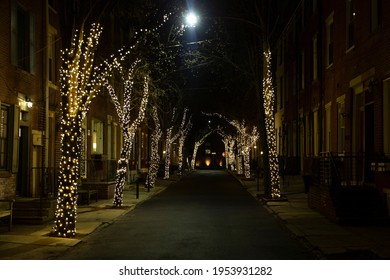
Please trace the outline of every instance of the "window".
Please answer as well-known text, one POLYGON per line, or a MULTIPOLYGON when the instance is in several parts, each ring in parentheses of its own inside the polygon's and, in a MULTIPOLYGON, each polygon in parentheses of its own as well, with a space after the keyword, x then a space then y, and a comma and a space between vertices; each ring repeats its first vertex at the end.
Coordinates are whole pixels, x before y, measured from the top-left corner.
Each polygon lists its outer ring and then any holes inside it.
POLYGON ((324 132, 325 151, 330 151, 331 143, 331 103, 329 103, 325 105, 325 134, 324 132))
POLYGON ((280 77, 279 86, 279 109, 283 109, 284 105, 284 88, 283 77, 280 77))
POLYGON ((12 63, 17 66, 24 70, 33 73, 34 55, 34 37, 33 20, 31 14, 26 10, 22 7, 15 3, 13 4, 12 15, 11 27, 12 39, 12 56, 11 54, 12 63))
POLYGON ((337 118, 338 116, 337 123, 337 137, 338 149, 338 153, 344 153, 345 149, 345 95, 341 96, 343 97, 338 98, 337 103, 337 118))
POLYGON ((102 122, 99 120, 93 119, 92 122, 92 154, 103 154, 103 122, 102 122))
POLYGON ((112 115, 107 115, 107 135, 106 140, 107 138, 106 144, 107 156, 108 160, 116 159, 117 157, 117 124, 111 119, 113 119, 112 115))
POLYGON ((0 170, 6 170, 8 166, 7 165, 8 156, 7 158, 8 147, 8 137, 9 111, 8 107, 1 105, 0 118, 0 170))
POLYGON ((346 21, 347 27, 346 25, 347 31, 347 49, 349 49, 353 47, 355 43, 355 22, 356 14, 355 5, 355 1, 353 0, 347 0, 347 5, 346 10, 347 14, 346 15, 346 21))
POLYGON ((319 134, 320 136, 319 129, 319 117, 318 110, 315 110, 313 113, 313 130, 314 136, 313 134, 314 140, 313 138, 314 144, 314 156, 318 156, 319 154, 319 134))
POLYGON ((284 47, 284 39, 283 37, 280 41, 280 43, 278 49, 278 53, 279 53, 278 55, 279 65, 282 65, 283 63, 284 47))
POLYGON ((49 32, 48 37, 48 75, 49 81, 55 83, 56 81, 56 37, 54 32, 49 32))
POLYGON ((306 133, 305 140, 305 148, 306 156, 310 156, 312 155, 313 147, 313 121, 312 114, 307 114, 305 118, 305 135, 306 133))
POLYGON ((333 64, 333 51, 334 35, 333 16, 333 12, 329 17, 326 22, 326 52, 327 66, 329 66, 333 64))
POLYGON ((390 79, 388 79, 383 82, 383 122, 384 120, 383 127, 383 133, 384 153, 385 155, 390 156, 390 79))
POLYGON ((305 51, 302 51, 301 54, 301 89, 304 89, 305 87, 305 76, 306 72, 305 65, 305 51))
POLYGON ((312 77, 313 81, 316 81, 318 77, 318 62, 317 45, 317 35, 313 38, 312 47, 312 77))
POLYGON ((371 17, 370 28, 371 32, 375 32, 382 23, 382 0, 371 0, 371 17))

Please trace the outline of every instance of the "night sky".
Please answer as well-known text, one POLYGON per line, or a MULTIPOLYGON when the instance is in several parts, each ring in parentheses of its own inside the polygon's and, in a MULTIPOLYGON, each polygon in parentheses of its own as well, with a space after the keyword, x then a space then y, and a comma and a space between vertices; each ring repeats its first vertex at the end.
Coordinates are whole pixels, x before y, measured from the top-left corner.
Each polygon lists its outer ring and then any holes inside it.
MULTIPOLYGON (((210 118, 204 116, 200 112, 217 113, 224 115, 229 119, 245 120, 249 124, 257 125, 259 120, 258 110, 259 106, 256 89, 256 83, 261 83, 261 74, 258 70, 261 65, 261 36, 258 29, 253 28, 252 23, 258 25, 260 21, 254 11, 254 0, 245 0, 241 1, 225 0, 210 1, 202 0, 187 0, 187 6, 199 15, 199 24, 194 28, 187 30, 183 40, 187 42, 208 41, 208 44, 193 44, 188 49, 194 52, 198 51, 203 56, 207 57, 207 63, 194 64, 192 69, 184 71, 185 81, 181 86, 185 106, 189 107, 192 112, 195 124, 195 128, 205 126, 210 118)), ((295 2, 286 0, 269 1, 273 6, 266 12, 261 12, 264 19, 271 26, 275 25, 276 15, 283 14, 288 10, 287 2, 295 2)), ((277 29, 283 22, 279 17, 277 29)), ((218 121, 215 117, 213 121, 218 121)))

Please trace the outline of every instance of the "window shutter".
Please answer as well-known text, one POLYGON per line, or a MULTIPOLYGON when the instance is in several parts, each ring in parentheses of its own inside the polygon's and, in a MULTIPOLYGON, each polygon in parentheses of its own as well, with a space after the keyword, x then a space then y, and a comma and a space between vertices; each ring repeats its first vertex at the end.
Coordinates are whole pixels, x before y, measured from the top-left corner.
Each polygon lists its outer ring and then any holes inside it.
POLYGON ((13 173, 17 173, 18 171, 19 155, 19 119, 20 109, 18 105, 13 105, 12 108, 11 112, 12 124, 12 134, 11 132, 12 138, 12 149, 10 149, 11 153, 11 157, 12 161, 11 166, 11 172, 13 173))

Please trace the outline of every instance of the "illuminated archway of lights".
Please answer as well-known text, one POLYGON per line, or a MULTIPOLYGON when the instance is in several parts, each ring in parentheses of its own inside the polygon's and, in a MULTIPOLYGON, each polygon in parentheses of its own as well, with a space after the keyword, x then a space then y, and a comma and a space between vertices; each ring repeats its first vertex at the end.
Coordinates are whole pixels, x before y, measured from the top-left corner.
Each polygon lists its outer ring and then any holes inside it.
POLYGON ((271 52, 268 48, 268 50, 264 52, 264 61, 266 68, 266 75, 263 80, 263 93, 264 103, 265 117, 265 121, 267 136, 267 144, 269 152, 269 159, 271 187, 271 198, 280 198, 281 196, 279 176, 279 168, 276 145, 275 121, 274 116, 274 106, 275 98, 272 79, 271 64, 271 52))

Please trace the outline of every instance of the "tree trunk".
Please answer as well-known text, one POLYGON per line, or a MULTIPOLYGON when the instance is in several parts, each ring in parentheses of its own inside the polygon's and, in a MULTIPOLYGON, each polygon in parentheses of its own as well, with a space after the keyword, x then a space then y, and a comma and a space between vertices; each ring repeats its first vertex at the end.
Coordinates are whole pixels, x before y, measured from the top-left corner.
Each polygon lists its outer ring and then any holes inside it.
POLYGON ((250 178, 250 158, 249 149, 245 148, 243 156, 244 162, 244 170, 245 178, 250 178))
POLYGON ((172 127, 170 128, 169 128, 167 133, 166 140, 165 158, 165 172, 164 179, 169 179, 170 175, 170 158, 171 142, 172 131, 173 127, 172 127))
POLYGON ((198 147, 195 143, 193 154, 193 156, 191 160, 191 166, 194 171, 195 168, 196 158, 198 147))
POLYGON ((179 148, 178 155, 179 159, 178 166, 178 175, 181 176, 182 174, 183 157, 183 153, 184 139, 180 138, 179 141, 179 148))
MULTIPOLYGON (((128 164, 128 158, 131 152, 133 142, 135 134, 136 133, 124 133, 124 141, 123 145, 118 162, 116 177, 115 182, 115 191, 114 196, 113 207, 121 207, 123 204, 123 191, 126 179, 127 170, 128 164)), ((124 131, 126 131, 125 128, 124 131)))
POLYGON ((60 167, 59 183, 57 203, 56 218, 54 230, 54 234, 59 237, 64 237, 71 238, 75 237, 76 231, 77 205, 77 184, 79 177, 80 140, 81 126, 81 117, 79 113, 75 118, 68 117, 66 113, 63 113, 63 117, 61 125, 63 134, 61 140, 61 148, 62 154, 60 163, 60 167))
POLYGON ((151 153, 149 171, 146 180, 146 186, 150 188, 154 187, 156 180, 160 162, 160 157, 158 153, 158 145, 161 137, 161 133, 152 133, 151 153))
POLYGON ((264 162, 265 173, 267 181, 264 181, 265 187, 265 196, 273 199, 281 197, 280 189, 279 174, 279 169, 276 145, 276 140, 274 110, 275 98, 272 79, 271 68, 271 54, 268 42, 264 39, 263 52, 263 77, 262 104, 264 104, 263 110, 261 110, 261 114, 264 119, 260 126, 263 131, 265 130, 265 138, 263 142, 264 162))

